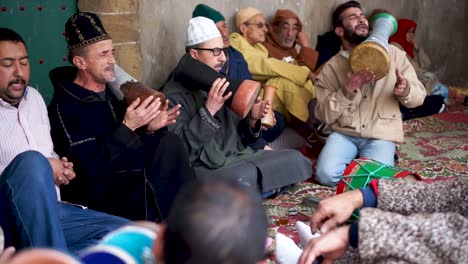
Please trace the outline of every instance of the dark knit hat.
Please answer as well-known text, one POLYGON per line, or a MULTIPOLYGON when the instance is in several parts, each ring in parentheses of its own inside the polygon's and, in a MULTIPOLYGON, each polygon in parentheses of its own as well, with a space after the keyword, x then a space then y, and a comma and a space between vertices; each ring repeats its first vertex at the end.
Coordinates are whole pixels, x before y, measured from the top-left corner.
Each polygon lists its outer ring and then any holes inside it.
POLYGON ((68 50, 70 51, 78 48, 85 47, 100 41, 111 39, 110 35, 106 32, 100 20, 97 15, 93 13, 83 12, 78 12, 70 17, 66 23, 65 26, 66 37, 68 45, 68 50))
POLYGON ((208 18, 214 21, 214 23, 216 23, 220 21, 224 21, 225 19, 225 17, 218 11, 204 4, 198 4, 195 8, 192 14, 192 18, 200 16, 208 18))

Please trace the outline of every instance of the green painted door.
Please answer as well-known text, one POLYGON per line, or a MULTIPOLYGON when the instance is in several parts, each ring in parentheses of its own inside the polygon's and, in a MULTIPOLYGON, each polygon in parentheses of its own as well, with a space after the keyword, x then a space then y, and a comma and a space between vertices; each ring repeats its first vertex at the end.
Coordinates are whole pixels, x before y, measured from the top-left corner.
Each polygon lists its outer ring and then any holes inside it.
POLYGON ((63 35, 65 23, 70 16, 76 12, 77 8, 77 0, 0 0, 0 27, 5 27, 13 29, 22 36, 26 44, 30 58, 31 72, 30 86, 37 88, 48 105, 53 95, 53 88, 49 79, 48 74, 51 69, 68 64, 67 59, 67 48, 65 36, 63 35))

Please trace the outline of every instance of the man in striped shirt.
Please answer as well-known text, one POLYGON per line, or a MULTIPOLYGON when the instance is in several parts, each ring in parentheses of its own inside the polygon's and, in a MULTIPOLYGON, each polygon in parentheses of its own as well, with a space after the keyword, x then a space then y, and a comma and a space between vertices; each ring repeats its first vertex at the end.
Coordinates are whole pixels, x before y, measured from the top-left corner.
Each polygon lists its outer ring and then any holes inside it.
POLYGON ((69 183, 75 176, 72 163, 65 158, 60 159, 53 149, 53 145, 50 134, 50 125, 45 104, 39 93, 34 89, 27 86, 30 76, 30 69, 27 51, 23 39, 14 31, 4 28, 0 28, 0 171, 0 225, 5 233, 5 245, 18 248, 35 247, 49 247, 61 250, 75 252, 96 242, 108 232, 126 223, 126 219, 121 218, 90 210, 80 206, 71 204, 61 201, 58 186, 69 183))

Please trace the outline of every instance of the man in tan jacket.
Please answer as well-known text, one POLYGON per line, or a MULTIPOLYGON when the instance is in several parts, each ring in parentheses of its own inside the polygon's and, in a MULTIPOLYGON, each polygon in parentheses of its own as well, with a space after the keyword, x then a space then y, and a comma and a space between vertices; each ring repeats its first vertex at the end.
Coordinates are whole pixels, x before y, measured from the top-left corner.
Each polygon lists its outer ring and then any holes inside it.
POLYGON ((404 141, 402 121, 398 103, 411 108, 418 106, 422 104, 426 94, 425 88, 418 79, 414 70, 404 53, 394 46, 389 45, 390 71, 384 78, 376 81, 373 73, 365 70, 351 74, 349 63, 349 52, 367 38, 369 33, 367 20, 362 11, 359 3, 355 1, 349 1, 337 7, 333 15, 333 26, 336 34, 342 39, 342 49, 323 68, 317 78, 316 87, 317 104, 315 114, 322 123, 330 125, 333 132, 328 138, 318 158, 316 179, 322 184, 330 186, 336 185, 348 163, 356 157, 364 157, 376 160, 389 165, 394 165, 394 155, 396 144, 404 141))

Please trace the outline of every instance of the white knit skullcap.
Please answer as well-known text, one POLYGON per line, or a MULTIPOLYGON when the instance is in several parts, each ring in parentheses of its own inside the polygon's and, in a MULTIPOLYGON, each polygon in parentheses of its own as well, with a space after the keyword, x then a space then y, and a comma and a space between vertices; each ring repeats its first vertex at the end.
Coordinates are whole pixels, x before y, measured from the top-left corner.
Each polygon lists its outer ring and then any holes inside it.
POLYGON ((213 20, 203 17, 199 16, 191 19, 188 26, 186 40, 186 47, 191 46, 202 43, 209 40, 219 37, 221 37, 221 35, 213 20))

